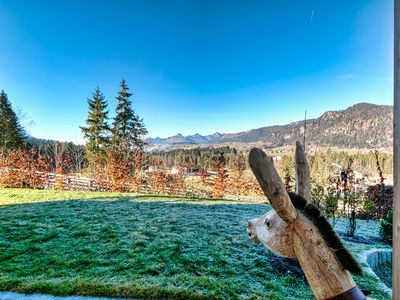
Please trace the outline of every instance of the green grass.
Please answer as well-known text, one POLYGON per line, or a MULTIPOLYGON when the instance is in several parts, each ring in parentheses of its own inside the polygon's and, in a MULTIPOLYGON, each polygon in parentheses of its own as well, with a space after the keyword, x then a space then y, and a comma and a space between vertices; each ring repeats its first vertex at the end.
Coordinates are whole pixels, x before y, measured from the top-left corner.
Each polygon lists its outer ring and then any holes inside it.
POLYGON ((27 204, 35 202, 40 202, 52 200, 69 200, 92 199, 112 199, 130 196, 134 194, 124 193, 98 192, 90 191, 75 191, 53 190, 26 189, 18 188, 0 188, 0 206, 11 204, 21 204, 25 203, 27 204))
MULTIPOLYGON (((59 295, 88 295, 121 297, 191 299, 313 299, 312 293, 302 276, 294 276, 273 267, 274 256, 262 246, 250 242, 245 231, 246 221, 265 212, 270 206, 234 201, 139 197, 131 194, 31 190, 21 189, 0 189, 0 290, 10 290, 29 293, 38 292, 59 295)), ((362 288, 374 291, 371 296, 378 299, 388 299, 387 295, 378 291, 375 278, 368 277, 355 279, 362 288)), ((369 245, 349 243, 355 251, 364 251, 369 245)))

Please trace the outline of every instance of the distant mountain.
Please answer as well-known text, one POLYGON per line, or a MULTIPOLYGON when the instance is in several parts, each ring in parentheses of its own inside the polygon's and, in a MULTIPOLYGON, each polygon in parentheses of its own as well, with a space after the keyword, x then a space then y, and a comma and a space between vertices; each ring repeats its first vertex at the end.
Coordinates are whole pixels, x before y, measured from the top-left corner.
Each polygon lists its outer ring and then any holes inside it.
MULTIPOLYGON (((307 144, 318 146, 334 146, 344 148, 386 148, 392 146, 393 123, 393 107, 385 105, 378 105, 366 103, 359 103, 344 110, 336 111, 329 111, 325 113, 319 118, 307 120, 307 144)), ((171 146, 203 144, 249 143, 260 142, 266 147, 278 147, 287 145, 291 145, 297 140, 302 139, 304 127, 303 126, 304 120, 284 125, 270 126, 237 133, 228 133, 224 134, 218 133, 204 136, 197 134, 186 136, 180 134, 167 138, 148 138, 147 141, 155 146, 158 145, 162 148, 167 148, 171 146)))
POLYGON ((172 145, 181 144, 210 144, 219 143, 221 138, 224 135, 217 132, 215 134, 203 136, 199 134, 190 135, 188 136, 184 136, 180 133, 174 136, 166 138, 150 138, 146 139, 146 141, 152 144, 162 145, 166 145, 168 144, 172 145))

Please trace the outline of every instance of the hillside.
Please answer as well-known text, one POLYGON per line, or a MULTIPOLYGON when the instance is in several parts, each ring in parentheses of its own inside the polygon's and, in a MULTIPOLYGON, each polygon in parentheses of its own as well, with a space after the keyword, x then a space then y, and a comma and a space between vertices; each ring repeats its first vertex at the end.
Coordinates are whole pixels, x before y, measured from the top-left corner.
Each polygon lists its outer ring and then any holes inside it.
MULTIPOLYGON (((307 121, 307 143, 311 145, 320 146, 330 146, 344 148, 386 148, 392 146, 392 137, 393 107, 385 105, 378 105, 366 103, 359 103, 344 110, 336 111, 328 111, 318 118, 307 121)), ((148 142, 161 148, 168 146, 205 144, 214 145, 212 144, 232 143, 246 143, 261 142, 267 147, 277 147, 289 145, 302 138, 303 134, 303 120, 285 125, 270 126, 237 133, 228 133, 222 134, 218 132, 212 135, 203 136, 199 134, 184 136, 180 134, 167 138, 151 138, 147 139, 148 142)))

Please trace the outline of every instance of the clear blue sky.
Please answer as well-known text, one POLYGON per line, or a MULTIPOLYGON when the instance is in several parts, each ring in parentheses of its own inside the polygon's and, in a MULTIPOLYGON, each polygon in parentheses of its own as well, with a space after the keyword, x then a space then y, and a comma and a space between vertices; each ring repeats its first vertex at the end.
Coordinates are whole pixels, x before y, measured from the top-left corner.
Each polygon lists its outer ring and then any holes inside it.
POLYGON ((306 109, 310 117, 316 117, 327 110, 343 109, 360 101, 382 104, 392 104, 393 9, 392 0, 278 1, 185 1, 44 1, 0 0, 0 88, 6 91, 14 106, 20 108, 34 124, 27 129, 35 137, 83 142, 79 125, 83 125, 87 112, 86 99, 97 85, 105 93, 112 113, 116 103, 115 98, 121 78, 125 78, 133 93, 133 106, 145 121, 151 137, 193 133, 236 132, 269 125, 282 124, 302 119, 306 109))

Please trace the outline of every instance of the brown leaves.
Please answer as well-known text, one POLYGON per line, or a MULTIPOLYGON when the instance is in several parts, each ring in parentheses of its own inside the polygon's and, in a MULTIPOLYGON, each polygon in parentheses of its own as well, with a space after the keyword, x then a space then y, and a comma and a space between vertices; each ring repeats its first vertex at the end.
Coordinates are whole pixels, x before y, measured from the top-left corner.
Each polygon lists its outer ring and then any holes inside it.
POLYGON ((51 164, 50 160, 43 156, 37 154, 35 150, 26 151, 26 150, 19 149, 10 151, 7 153, 0 153, 0 172, 2 176, 0 178, 0 186, 5 187, 20 187, 43 188, 47 181, 48 173, 51 168, 51 164))
POLYGON ((108 171, 107 172, 109 183, 108 187, 112 191, 126 192, 130 190, 131 184, 133 177, 131 173, 132 166, 132 162, 123 156, 117 153, 112 153, 108 159, 107 162, 108 171))
POLYGON ((367 191, 367 195, 369 196, 369 200, 372 201, 372 211, 371 213, 373 218, 380 219, 384 219, 387 214, 388 210, 393 209, 393 186, 386 185, 382 184, 377 184, 372 186, 368 186, 367 191))
POLYGON ((227 185, 227 179, 229 176, 225 168, 225 164, 220 164, 219 168, 218 169, 217 175, 214 179, 213 184, 213 190, 212 197, 215 198, 221 198, 224 196, 227 185))

